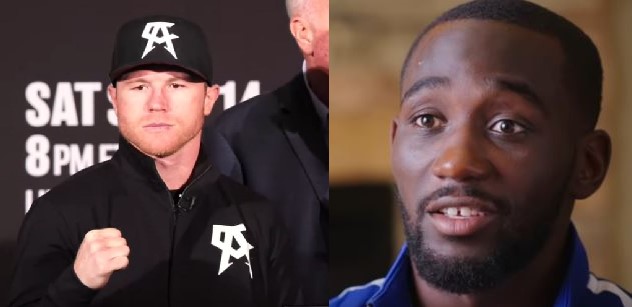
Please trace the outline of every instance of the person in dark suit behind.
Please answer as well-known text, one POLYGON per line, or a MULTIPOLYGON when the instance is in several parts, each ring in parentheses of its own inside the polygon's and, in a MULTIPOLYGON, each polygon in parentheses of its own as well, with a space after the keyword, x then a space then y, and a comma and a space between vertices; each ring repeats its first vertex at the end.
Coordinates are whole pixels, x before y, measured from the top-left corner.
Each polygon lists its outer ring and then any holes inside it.
POLYGON ((301 278, 305 303, 327 306, 328 224, 329 184, 328 179, 328 98, 329 64, 329 0, 286 0, 290 29, 304 57, 303 70, 286 84, 271 92, 251 99, 227 110, 204 130, 204 141, 211 159, 221 172, 232 177, 276 203, 279 212, 290 232, 290 237, 295 253, 297 269, 301 278))

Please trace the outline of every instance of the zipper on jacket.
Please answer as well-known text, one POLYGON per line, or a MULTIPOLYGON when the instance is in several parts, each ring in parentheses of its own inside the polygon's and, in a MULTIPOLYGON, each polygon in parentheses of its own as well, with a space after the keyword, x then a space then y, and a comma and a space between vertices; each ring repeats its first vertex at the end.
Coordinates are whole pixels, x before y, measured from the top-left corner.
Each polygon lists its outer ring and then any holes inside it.
POLYGON ((172 290, 172 279, 173 261, 175 249, 175 245, 176 233, 178 218, 180 214, 180 204, 184 195, 186 195, 187 190, 197 181, 207 173, 212 166, 209 166, 201 172, 198 176, 191 180, 189 184, 183 189, 178 199, 178 203, 174 203, 173 198, 169 189, 165 186, 171 207, 172 211, 171 225, 170 244, 170 253, 168 261, 168 275, 167 294, 167 298, 168 306, 173 306, 171 294, 172 290))
POLYGON ((171 300, 172 300, 171 296, 172 278, 171 274, 172 272, 173 261, 175 246, 174 242, 176 233, 177 224, 179 213, 179 208, 174 204, 170 194, 170 196, 173 212, 171 220, 170 248, 170 252, 168 262, 168 275, 167 296, 168 306, 172 306, 171 300))

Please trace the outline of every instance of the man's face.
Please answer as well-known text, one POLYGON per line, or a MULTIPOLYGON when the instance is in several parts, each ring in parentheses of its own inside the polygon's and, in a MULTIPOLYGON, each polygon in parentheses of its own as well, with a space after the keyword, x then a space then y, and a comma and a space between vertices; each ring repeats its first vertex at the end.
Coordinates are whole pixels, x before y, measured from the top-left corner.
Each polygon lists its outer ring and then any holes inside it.
POLYGON ((313 50, 313 66, 325 71, 328 75, 329 69, 329 0, 310 0, 306 5, 311 6, 309 16, 310 23, 314 31, 313 50))
POLYGON ((573 110, 564 86, 563 69, 564 56, 560 45, 555 39, 516 26, 490 21, 463 20, 441 24, 429 32, 415 48, 402 81, 402 105, 393 125, 392 156, 393 172, 402 203, 402 212, 412 260, 421 277, 436 287, 455 293, 467 293, 494 286, 511 274, 523 268, 536 256, 553 232, 565 232, 573 199, 569 183, 573 175, 576 156, 575 131, 570 117, 573 110))
POLYGON ((171 71, 138 70, 130 73, 117 82, 117 88, 110 87, 109 91, 118 119, 118 123, 121 133, 130 143, 149 156, 160 157, 170 156, 190 142, 199 140, 205 116, 209 114, 216 98, 214 86, 207 89, 204 82, 193 82, 188 74, 183 72, 171 71))

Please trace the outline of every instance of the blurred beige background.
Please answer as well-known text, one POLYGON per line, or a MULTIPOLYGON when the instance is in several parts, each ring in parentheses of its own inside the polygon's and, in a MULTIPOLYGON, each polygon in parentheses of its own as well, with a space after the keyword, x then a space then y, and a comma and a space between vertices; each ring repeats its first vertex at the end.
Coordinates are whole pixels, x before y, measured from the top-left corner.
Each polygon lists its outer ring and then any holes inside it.
MULTIPOLYGON (((391 120, 398 108, 398 77, 403 59, 415 36, 424 26, 444 11, 464 1, 447 0, 335 0, 330 3, 331 53, 330 98, 331 102, 330 135, 330 183, 331 187, 359 184, 391 184, 389 135, 391 120)), ((632 156, 632 53, 632 0, 545 0, 536 2, 564 16, 580 26, 595 42, 600 51, 605 71, 604 98, 599 127, 607 130, 613 138, 613 159, 606 182, 598 192, 590 198, 577 203, 573 219, 588 251, 591 268, 596 274, 615 281, 627 289, 632 289, 632 238, 632 172, 632 161, 626 158, 632 156)), ((392 217, 395 227, 392 250, 393 258, 403 239, 399 221, 399 212, 392 217)), ((332 208, 346 205, 332 197, 332 208)))

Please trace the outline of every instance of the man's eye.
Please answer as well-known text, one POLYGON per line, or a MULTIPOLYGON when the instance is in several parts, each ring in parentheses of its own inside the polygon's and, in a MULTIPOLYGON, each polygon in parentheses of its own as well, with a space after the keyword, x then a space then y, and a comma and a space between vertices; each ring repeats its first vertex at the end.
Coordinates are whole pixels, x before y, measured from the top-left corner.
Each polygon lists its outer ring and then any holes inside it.
POLYGON ((173 88, 180 88, 184 87, 184 85, 179 83, 172 83, 171 86, 173 88))
POLYGON ((429 129, 438 127, 441 123, 439 119, 436 116, 428 114, 425 114, 418 116, 415 120, 414 124, 420 127, 429 129))
POLYGON ((147 88, 147 86, 145 85, 141 85, 143 84, 132 87, 132 90, 143 90, 147 88))
POLYGON ((525 127, 512 120, 508 120, 504 119, 505 120, 500 120, 495 122, 489 129, 497 133, 506 134, 516 134, 521 133, 526 131, 525 127))

